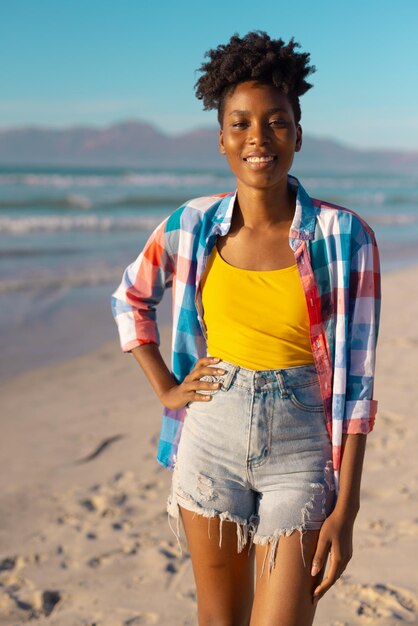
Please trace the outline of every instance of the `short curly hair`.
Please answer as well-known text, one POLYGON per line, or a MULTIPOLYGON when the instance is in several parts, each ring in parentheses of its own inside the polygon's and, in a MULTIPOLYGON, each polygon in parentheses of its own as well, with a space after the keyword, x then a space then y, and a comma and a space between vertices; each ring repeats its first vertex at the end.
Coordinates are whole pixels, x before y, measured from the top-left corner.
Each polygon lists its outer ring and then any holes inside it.
POLYGON ((308 65, 310 58, 310 53, 299 53, 294 50, 300 46, 292 37, 287 44, 281 39, 271 39, 266 32, 257 30, 249 32, 241 39, 236 32, 226 45, 220 45, 215 49, 208 50, 205 54, 210 60, 202 64, 198 71, 203 73, 194 85, 197 98, 203 100, 204 110, 217 109, 218 113, 218 121, 221 127, 223 123, 224 104, 226 96, 231 94, 237 84, 245 81, 254 80, 264 84, 270 84, 276 86, 288 97, 293 109, 296 123, 300 123, 301 115, 299 97, 313 86, 305 80, 307 76, 316 71, 316 67, 308 65))

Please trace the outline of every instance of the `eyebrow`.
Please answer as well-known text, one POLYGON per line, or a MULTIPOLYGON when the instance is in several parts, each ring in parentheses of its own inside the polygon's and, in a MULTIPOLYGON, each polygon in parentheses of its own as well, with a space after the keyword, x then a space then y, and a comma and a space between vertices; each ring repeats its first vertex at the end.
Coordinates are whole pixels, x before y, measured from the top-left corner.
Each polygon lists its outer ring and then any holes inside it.
MULTIPOLYGON (((276 107, 266 111, 266 113, 270 115, 275 113, 280 112, 288 113, 289 112, 285 109, 281 107, 276 107)), ((251 112, 247 110, 234 110, 228 115, 241 114, 248 114, 251 112)))

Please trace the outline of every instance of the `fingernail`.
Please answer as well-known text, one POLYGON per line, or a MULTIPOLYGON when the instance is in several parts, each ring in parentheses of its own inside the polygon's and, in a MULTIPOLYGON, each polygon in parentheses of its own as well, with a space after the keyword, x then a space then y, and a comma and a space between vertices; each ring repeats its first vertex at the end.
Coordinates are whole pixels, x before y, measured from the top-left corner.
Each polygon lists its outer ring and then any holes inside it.
POLYGON ((211 357, 213 361, 220 361, 221 359, 217 357, 211 357))
POLYGON ((317 565, 313 565, 311 571, 311 575, 314 576, 319 572, 319 567, 317 565))

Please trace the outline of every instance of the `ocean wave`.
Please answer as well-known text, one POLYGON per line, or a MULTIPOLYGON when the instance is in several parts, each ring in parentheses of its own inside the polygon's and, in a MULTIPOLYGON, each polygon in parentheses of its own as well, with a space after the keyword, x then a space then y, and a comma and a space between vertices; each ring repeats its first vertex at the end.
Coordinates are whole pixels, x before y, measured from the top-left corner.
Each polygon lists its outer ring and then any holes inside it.
POLYGON ((327 201, 342 206, 349 207, 354 206, 366 208, 370 206, 388 206, 411 205, 418 205, 418 196, 416 193, 406 194, 388 194, 378 191, 374 192, 366 193, 358 193, 351 195, 338 195, 332 194, 322 198, 325 202, 327 201))
MULTIPOLYGON (((57 216, 51 215, 49 216, 0 217, 0 234, 15 235, 23 235, 33 233, 52 233, 78 231, 95 232, 133 231, 150 232, 162 221, 163 216, 108 216, 86 215, 75 215, 57 216)), ((418 213, 366 213, 361 213, 371 224, 392 225, 418 224, 418 213)))
POLYGON ((16 173, 0 174, 0 185, 18 185, 30 187, 45 187, 62 189, 75 187, 82 188, 123 187, 165 187, 169 188, 182 187, 195 187, 219 185, 223 185, 226 179, 231 179, 231 174, 227 172, 211 173, 200 172, 192 173, 160 172, 143 173, 133 172, 120 174, 82 174, 59 173, 16 173))
MULTIPOLYGON (((152 209, 158 207, 171 211, 185 203, 195 195, 204 195, 204 190, 196 194, 186 193, 175 195, 149 195, 127 194, 105 198, 93 197, 81 193, 56 196, 52 195, 46 196, 30 196, 23 198, 0 198, 0 212, 34 208, 80 210, 86 211, 99 210, 107 211, 124 207, 135 207, 145 209, 152 209)), ((373 206, 393 206, 418 205, 418 195, 416 190, 410 193, 389 193, 380 191, 358 192, 352 194, 336 193, 327 194, 323 193, 317 195, 323 200, 342 206, 364 207, 373 206)), ((223 192, 234 191, 235 187, 233 186, 223 188, 223 192)))
POLYGON ((0 234, 21 235, 36 232, 42 232, 53 233, 67 231, 93 231, 100 232, 133 230, 140 231, 150 231, 158 225, 162 221, 160 217, 101 217, 94 215, 75 216, 40 216, 13 218, 5 217, 0 217, 0 234))
POLYGON ((93 208, 94 202, 92 199, 80 194, 70 194, 72 195, 57 197, 52 196, 44 197, 32 197, 22 198, 0 199, 0 209, 8 209, 35 208, 39 207, 46 208, 66 208, 89 209, 93 208))
POLYGON ((403 190, 407 189, 412 190, 416 189, 418 185, 418 176, 414 175, 402 176, 390 175, 379 177, 363 175, 357 176, 329 176, 319 177, 304 176, 300 178, 306 190, 311 190, 319 188, 324 189, 343 189, 355 191, 361 189, 384 190, 403 190))
POLYGON ((18 198, 0 199, 0 210, 10 211, 15 209, 32 208, 75 209, 91 210, 95 209, 100 210, 104 210, 113 209, 121 207, 134 207, 150 209, 156 207, 167 207, 172 210, 180 206, 190 199, 192 195, 172 196, 159 196, 125 195, 108 199, 100 198, 94 198, 81 194, 70 194, 61 196, 37 196, 22 198, 18 198))
POLYGON ((392 205, 413 204, 418 206, 418 195, 414 194, 406 195, 389 195, 385 200, 385 205, 392 205))
POLYGON ((123 268, 109 268, 103 270, 93 269, 89 269, 75 273, 66 276, 61 273, 56 275, 45 275, 22 278, 8 278, 0 279, 0 294, 25 291, 25 292, 42 290, 47 289, 60 289, 102 285, 105 284, 114 284, 115 288, 120 283, 123 268))
POLYGON ((46 247, 44 248, 29 248, 31 247, 24 248, 21 247, 17 248, 0 249, 0 259, 11 259, 15 258, 20 260, 25 257, 35 257, 54 256, 61 257, 65 255, 70 255, 82 253, 85 251, 81 248, 75 247, 71 248, 67 247, 51 248, 46 247))
POLYGON ((394 213, 396 214, 370 214, 366 216, 371 225, 373 224, 386 225, 393 225, 418 224, 418 214, 394 213))

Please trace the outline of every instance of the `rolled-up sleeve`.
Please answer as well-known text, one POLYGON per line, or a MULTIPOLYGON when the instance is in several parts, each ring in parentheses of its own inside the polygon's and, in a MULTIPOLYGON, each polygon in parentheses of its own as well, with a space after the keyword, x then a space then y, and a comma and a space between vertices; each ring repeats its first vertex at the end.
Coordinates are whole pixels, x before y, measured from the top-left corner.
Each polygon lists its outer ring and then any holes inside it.
POLYGON ((343 426, 343 433, 351 434, 368 433, 373 429, 375 421, 378 403, 373 397, 377 341, 379 332, 381 301, 380 259, 374 232, 370 229, 361 229, 351 261, 349 300, 349 320, 348 325, 346 402, 343 426))
POLYGON ((173 260, 167 245, 165 234, 165 228, 168 218, 161 222, 151 234, 143 249, 135 260, 124 270, 121 283, 113 293, 111 299, 112 313, 118 328, 121 348, 123 352, 131 352, 133 348, 148 343, 154 343, 160 346, 160 337, 157 324, 156 307, 163 297, 165 289, 171 286, 174 271, 173 260))

